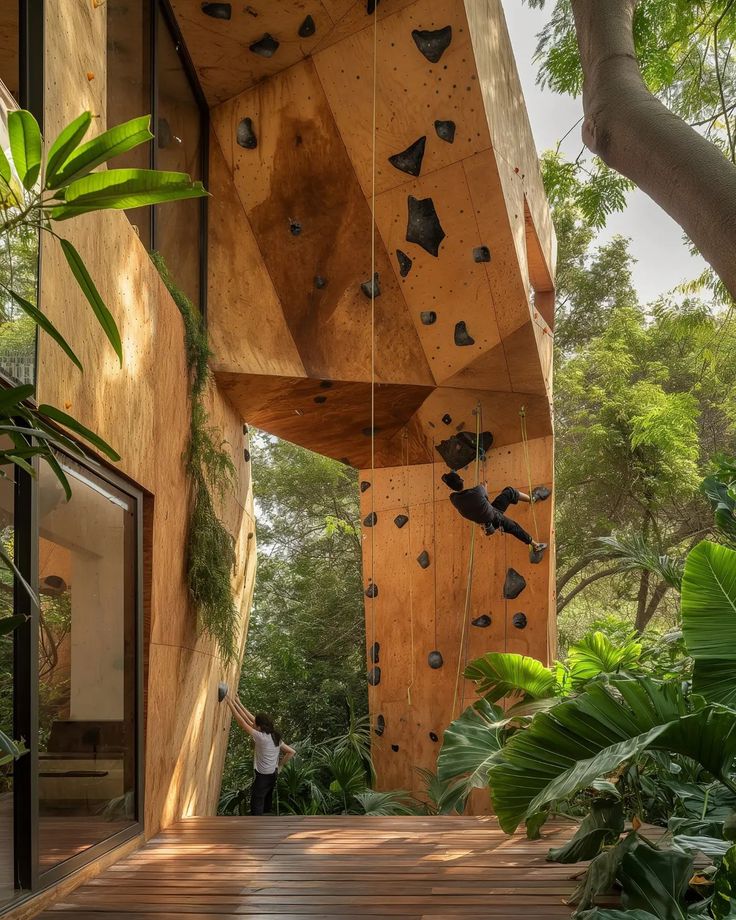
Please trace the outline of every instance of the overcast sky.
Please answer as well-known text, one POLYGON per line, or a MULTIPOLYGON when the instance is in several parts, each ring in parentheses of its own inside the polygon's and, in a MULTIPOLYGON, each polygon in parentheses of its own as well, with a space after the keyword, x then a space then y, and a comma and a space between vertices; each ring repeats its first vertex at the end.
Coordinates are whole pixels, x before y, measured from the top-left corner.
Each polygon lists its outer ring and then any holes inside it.
MULTIPOLYGON (((695 276, 702 270, 703 262, 691 256, 682 240, 682 231, 666 214, 643 193, 636 191, 630 197, 626 211, 611 218, 603 234, 604 238, 617 233, 632 238, 632 251, 637 261, 634 270, 634 280, 642 302, 650 301, 679 283, 695 276)), ((519 0, 502 0, 538 151, 553 147, 582 115, 581 101, 542 90, 535 84, 537 69, 532 60, 537 41, 536 37, 546 21, 548 13, 528 7, 519 0)), ((564 149, 570 156, 575 157, 582 146, 579 127, 575 127, 564 149)))

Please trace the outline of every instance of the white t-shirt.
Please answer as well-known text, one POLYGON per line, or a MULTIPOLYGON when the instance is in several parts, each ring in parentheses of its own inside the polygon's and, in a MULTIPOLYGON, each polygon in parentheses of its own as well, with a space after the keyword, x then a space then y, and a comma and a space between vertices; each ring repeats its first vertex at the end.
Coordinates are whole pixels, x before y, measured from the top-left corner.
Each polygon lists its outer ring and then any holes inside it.
POLYGON ((252 737, 254 745, 254 767, 256 771, 262 774, 272 774, 277 770, 279 761, 280 751, 280 745, 275 745, 271 735, 256 730, 252 733, 252 737))

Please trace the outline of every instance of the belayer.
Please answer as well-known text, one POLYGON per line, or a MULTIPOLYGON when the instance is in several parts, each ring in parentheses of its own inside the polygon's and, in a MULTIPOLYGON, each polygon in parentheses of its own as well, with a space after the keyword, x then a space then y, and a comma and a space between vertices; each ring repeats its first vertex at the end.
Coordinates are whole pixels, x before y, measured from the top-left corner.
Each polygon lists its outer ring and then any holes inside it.
POLYGON ((535 541, 530 534, 515 521, 505 514, 509 505, 521 502, 532 503, 544 500, 549 497, 549 491, 544 487, 536 487, 530 496, 510 486, 507 486, 490 502, 486 487, 480 484, 470 488, 464 488, 464 481, 456 471, 443 474, 442 479, 451 490, 450 501, 463 517, 482 526, 486 535, 491 535, 497 530, 510 534, 530 547, 539 561, 543 552, 547 549, 547 544, 535 541))

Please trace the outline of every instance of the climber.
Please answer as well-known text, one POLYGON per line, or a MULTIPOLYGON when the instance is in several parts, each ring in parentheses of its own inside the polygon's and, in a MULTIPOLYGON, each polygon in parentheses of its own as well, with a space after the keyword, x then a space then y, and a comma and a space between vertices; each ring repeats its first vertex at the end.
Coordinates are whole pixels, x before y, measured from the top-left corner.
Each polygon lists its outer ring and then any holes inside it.
POLYGON ((505 487, 493 501, 489 501, 486 487, 481 484, 465 489, 463 480, 455 470, 443 475, 442 480, 453 491, 449 499, 463 517, 484 527, 485 535, 492 535, 497 529, 512 535, 522 542, 530 546, 534 554, 540 559, 548 544, 536 541, 516 522, 505 515, 508 505, 526 501, 530 503, 546 500, 550 493, 545 487, 537 487, 530 496, 510 486, 505 487))
POLYGON ((252 714, 241 702, 237 696, 233 699, 222 684, 218 696, 227 702, 238 725, 251 736, 254 746, 254 779, 251 787, 250 804, 250 815, 261 815, 272 810, 273 793, 278 777, 278 773, 295 754, 295 750, 283 742, 270 717, 262 713, 252 714))

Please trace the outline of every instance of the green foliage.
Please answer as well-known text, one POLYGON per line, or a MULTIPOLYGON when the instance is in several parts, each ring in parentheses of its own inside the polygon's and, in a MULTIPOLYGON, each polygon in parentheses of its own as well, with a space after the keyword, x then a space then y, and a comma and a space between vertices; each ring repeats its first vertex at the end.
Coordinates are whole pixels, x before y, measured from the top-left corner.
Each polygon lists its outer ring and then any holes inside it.
POLYGON ((440 782, 448 783, 462 778, 462 793, 465 800, 473 788, 481 788, 487 785, 489 769, 502 745, 503 711, 485 699, 481 699, 464 711, 459 718, 451 723, 445 731, 442 746, 437 762, 437 777, 440 782))
POLYGON ((593 802, 589 813, 580 824, 576 832, 569 842, 562 847, 551 849, 548 858, 552 861, 563 863, 574 863, 596 857, 604 846, 617 843, 624 828, 624 815, 621 803, 604 798, 593 802))
MULTIPOLYGON (((535 659, 515 654, 489 653, 468 664, 465 673, 466 678, 476 681, 476 691, 491 703, 495 702, 506 696, 520 697, 524 702, 553 696, 555 688, 555 678, 548 668, 535 659)), ((493 721, 497 721, 495 712, 493 721)))
POLYGON ((200 629, 216 641, 219 652, 225 661, 233 661, 238 653, 239 629, 239 613, 233 601, 231 581, 236 559, 233 538, 219 517, 215 505, 216 500, 222 501, 227 493, 236 487, 236 471, 229 447, 218 430, 210 425, 204 398, 209 375, 209 349, 206 331, 198 310, 176 285, 160 253, 151 253, 151 258, 182 315, 187 364, 190 377, 190 435, 185 457, 185 463, 191 486, 191 503, 188 526, 186 567, 189 591, 196 610, 200 629))

